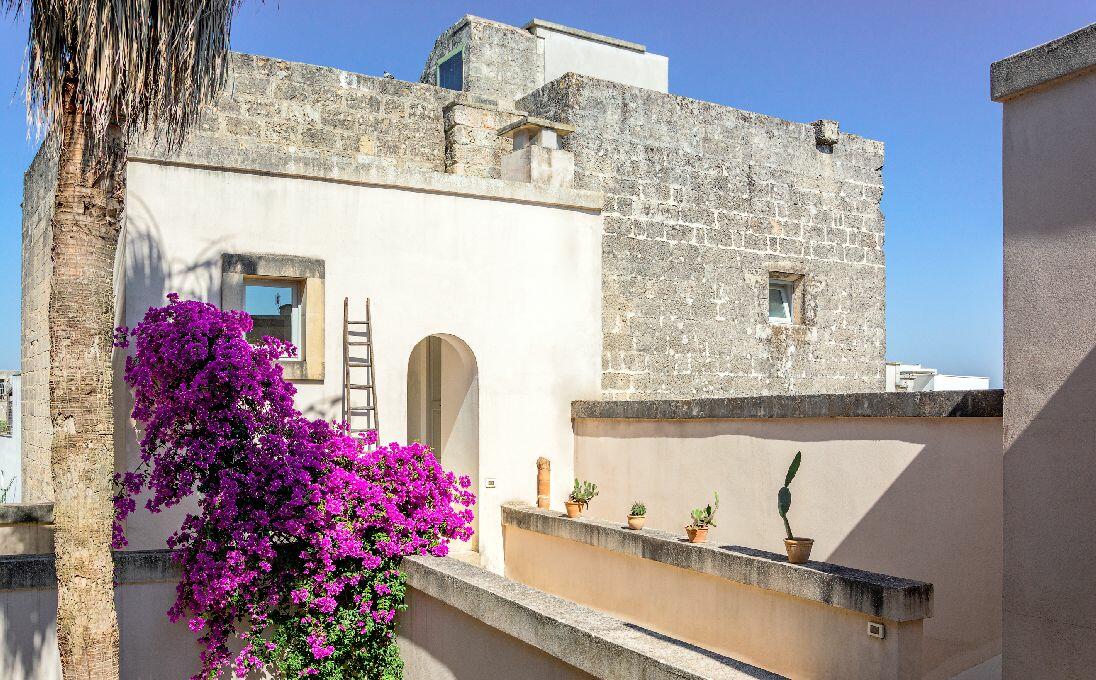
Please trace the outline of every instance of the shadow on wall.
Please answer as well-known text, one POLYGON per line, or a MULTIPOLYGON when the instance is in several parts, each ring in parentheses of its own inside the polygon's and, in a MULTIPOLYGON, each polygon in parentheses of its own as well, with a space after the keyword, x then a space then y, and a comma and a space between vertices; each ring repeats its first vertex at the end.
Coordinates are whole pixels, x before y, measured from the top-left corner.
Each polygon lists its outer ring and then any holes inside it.
POLYGON ((709 501, 715 489, 722 499, 711 541, 783 553, 783 529, 776 511, 776 494, 794 452, 802 448, 805 462, 792 486, 793 504, 789 518, 796 534, 815 537, 815 559, 935 584, 935 616, 924 623, 925 678, 946 678, 1001 654, 1002 460, 1000 418, 835 418, 815 419, 640 421, 576 421, 576 472, 603 485, 603 491, 591 506, 593 515, 611 520, 623 518, 632 499, 647 502, 649 526, 680 533, 691 508, 709 501))
MULTIPOLYGON (((1090 678, 1096 665, 1096 631, 1093 627, 1093 613, 1096 609, 1096 561, 1096 532, 1093 522, 1096 513, 1096 417, 1096 348, 1092 348, 1064 378, 1047 374, 1068 371, 1069 364, 1016 371, 1042 380, 1023 386, 1010 384, 1006 393, 1006 421, 1004 485, 1007 502, 1004 526, 1007 538, 1004 550, 1005 615, 1004 636, 1007 651, 1003 669, 1009 678, 1090 678)), ((1045 361, 1071 362, 1069 355, 1054 354, 1045 361)))
POLYGON ((3 656, 0 660, 0 676, 8 680, 34 680, 44 677, 59 677, 59 667, 55 623, 56 591, 26 589, 0 591, 0 628, 3 638, 3 656))

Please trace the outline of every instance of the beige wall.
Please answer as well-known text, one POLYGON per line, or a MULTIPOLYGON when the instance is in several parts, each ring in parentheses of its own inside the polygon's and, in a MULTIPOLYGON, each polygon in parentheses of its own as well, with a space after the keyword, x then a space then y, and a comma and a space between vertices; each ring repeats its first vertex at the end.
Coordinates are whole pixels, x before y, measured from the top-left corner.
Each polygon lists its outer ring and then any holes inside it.
POLYGON ((1005 498, 1004 591, 1005 678, 1079 678, 1092 676, 1096 665, 1096 568, 1093 545, 1096 510, 1096 413, 1093 409, 1096 380, 1096 240, 1096 71, 1010 99, 1004 104, 1003 171, 1004 223, 1005 498))
MULTIPOLYGON (((924 623, 924 672, 926 678, 948 678, 1000 654, 1001 532, 1001 418, 778 418, 766 420, 704 420, 648 421, 578 419, 574 423, 577 476, 599 483, 600 494, 589 507, 592 517, 624 520, 633 499, 647 503, 649 527, 681 532, 691 509, 710 502, 716 490, 722 502, 709 540, 783 553, 783 527, 776 510, 776 494, 795 451, 803 451, 803 464, 792 486, 793 504, 789 518, 796 534, 815 538, 813 558, 935 584, 935 616, 924 623)), ((969 680, 994 677, 990 667, 969 680)))
POLYGON ((485 678, 536 678, 540 680, 583 680, 594 677, 492 627, 434 598, 413 589, 408 589, 409 609, 401 614, 399 621, 399 644, 408 680, 481 680, 485 678))
POLYGON ((506 526, 506 574, 508 578, 606 612, 630 622, 797 680, 840 678, 844 680, 916 679, 920 677, 922 621, 896 623, 742 584, 733 581, 514 527, 506 526), (867 636, 867 623, 872 620, 885 622, 886 634, 882 640, 867 636))
MULTIPOLYGON (((551 455, 557 485, 571 478, 573 441, 569 418, 570 401, 600 396, 600 217, 598 212, 452 194, 130 162, 125 247, 125 324, 134 326, 149 306, 162 304, 166 292, 219 302, 220 254, 255 252, 294 255, 325 260, 326 334, 325 380, 298 383, 298 402, 307 416, 331 418, 339 416, 342 384, 341 301, 347 295, 360 310, 367 296, 372 298, 382 440, 406 440, 408 361, 415 344, 430 334, 448 334, 460 339, 475 357, 479 382, 479 476, 497 479, 496 489, 479 488, 480 551, 487 567, 502 571, 500 502, 535 496, 536 457, 551 455)), ((128 525, 132 548, 157 548, 181 520, 181 510, 154 515, 136 512, 128 525)), ((135 466, 138 454, 127 416, 130 398, 120 389, 116 400, 120 431, 128 436, 121 465, 135 466)), ((451 186, 484 187, 506 197, 527 185, 453 177, 451 186)), ((431 179, 441 188, 447 175, 431 179)))

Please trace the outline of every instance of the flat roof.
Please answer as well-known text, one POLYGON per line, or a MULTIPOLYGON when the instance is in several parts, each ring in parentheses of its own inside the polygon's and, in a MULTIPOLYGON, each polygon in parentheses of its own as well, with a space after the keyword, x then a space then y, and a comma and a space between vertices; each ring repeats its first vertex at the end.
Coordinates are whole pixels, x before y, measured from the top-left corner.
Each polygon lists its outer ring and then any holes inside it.
POLYGON ((646 52, 645 45, 587 31, 540 19, 534 18, 524 25, 523 28, 535 34, 537 28, 566 34, 583 39, 601 43, 637 52, 646 52))
POLYGON ((1035 88, 1080 75, 1096 68, 1096 22, 1085 27, 1046 43, 1026 50, 992 63, 990 69, 990 94, 992 100, 1002 102, 1021 95, 1035 88))

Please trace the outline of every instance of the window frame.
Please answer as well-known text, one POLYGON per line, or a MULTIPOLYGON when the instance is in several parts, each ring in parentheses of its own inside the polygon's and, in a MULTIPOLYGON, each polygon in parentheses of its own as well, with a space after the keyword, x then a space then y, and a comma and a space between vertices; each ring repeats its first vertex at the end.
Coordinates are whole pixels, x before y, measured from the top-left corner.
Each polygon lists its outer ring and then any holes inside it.
POLYGON ((449 52, 435 64, 435 84, 439 87, 453 91, 464 91, 465 77, 466 54, 465 53, 466 43, 462 43, 449 52), (460 88, 456 89, 442 85, 441 70, 442 65, 459 54, 461 55, 460 84, 460 88))
POLYGON ((768 281, 767 294, 766 298, 768 307, 767 316, 770 324, 795 325, 795 281, 777 278, 770 276, 768 281), (774 289, 779 291, 783 299, 784 317, 774 317, 771 313, 771 294, 774 289))
POLYGON ((325 260, 293 255, 258 253, 221 253, 221 308, 227 310, 245 310, 246 282, 258 279, 277 281, 297 281, 299 286, 300 340, 297 359, 282 361, 283 376, 290 381, 324 381, 325 374, 325 260))

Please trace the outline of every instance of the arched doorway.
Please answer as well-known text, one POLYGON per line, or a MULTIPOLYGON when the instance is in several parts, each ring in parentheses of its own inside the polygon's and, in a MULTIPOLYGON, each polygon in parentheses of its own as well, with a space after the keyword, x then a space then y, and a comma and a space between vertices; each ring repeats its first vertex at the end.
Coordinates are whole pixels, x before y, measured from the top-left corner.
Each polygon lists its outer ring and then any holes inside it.
MULTIPOLYGON (((430 445, 445 468, 458 475, 468 475, 472 481, 472 489, 478 493, 479 443, 479 395, 478 372, 475 356, 465 342, 456 336, 439 334, 426 337, 415 346, 409 358, 407 380, 407 439, 430 445)), ((476 551, 478 546, 478 512, 473 524, 476 533, 468 543, 456 542, 450 545, 453 552, 476 551)))

